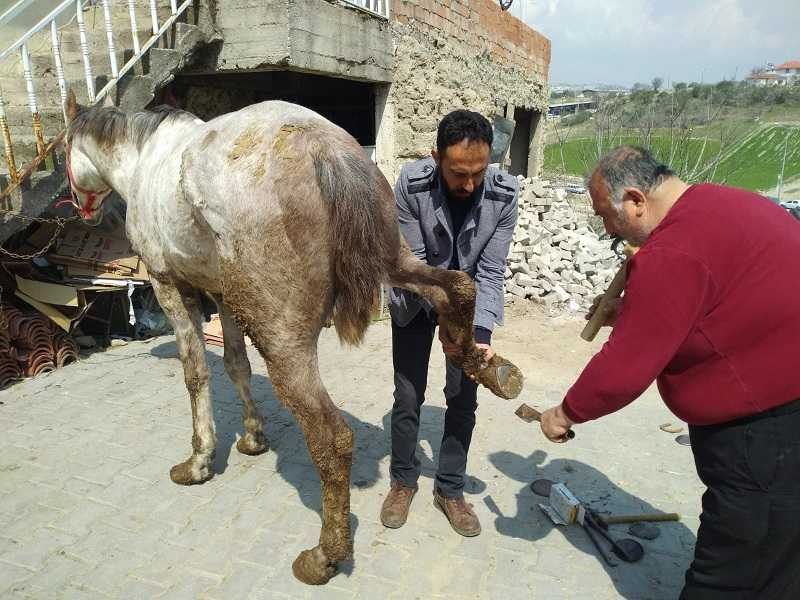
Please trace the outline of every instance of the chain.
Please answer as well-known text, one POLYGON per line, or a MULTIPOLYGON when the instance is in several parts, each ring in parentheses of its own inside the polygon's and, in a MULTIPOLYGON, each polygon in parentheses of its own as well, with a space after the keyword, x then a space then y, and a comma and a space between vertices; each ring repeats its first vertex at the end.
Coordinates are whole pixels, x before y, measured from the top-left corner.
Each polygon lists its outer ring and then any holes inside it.
POLYGON ((0 214, 5 214, 10 216, 30 223, 51 224, 57 225, 55 231, 46 245, 37 252, 29 254, 21 254, 12 252, 0 246, 0 254, 2 254, 18 260, 26 260, 41 256, 48 252, 62 232, 66 224, 80 219, 80 215, 74 215, 66 218, 60 217, 46 218, 48 217, 35 217, 22 214, 18 212, 4 210, 0 209, 0 214))
POLYGON ((53 220, 49 222, 56 222, 56 230, 46 245, 37 252, 29 254, 21 254, 12 252, 0 246, 0 253, 9 257, 21 260, 26 260, 41 256, 48 252, 63 230, 65 224, 74 218, 64 219, 53 220))

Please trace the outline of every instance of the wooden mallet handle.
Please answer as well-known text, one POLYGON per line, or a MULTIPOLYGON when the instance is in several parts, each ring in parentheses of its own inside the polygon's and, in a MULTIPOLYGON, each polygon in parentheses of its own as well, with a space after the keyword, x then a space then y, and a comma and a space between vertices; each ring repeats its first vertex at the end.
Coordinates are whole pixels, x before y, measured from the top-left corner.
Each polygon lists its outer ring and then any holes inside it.
POLYGON ((603 516, 602 519, 608 524, 630 523, 641 522, 653 522, 676 521, 680 521, 680 515, 676 513, 656 513, 654 514, 626 515, 608 516, 603 516))
POLYGON ((601 328, 604 324, 607 317, 607 310, 610 304, 622 295, 626 282, 628 261, 639 248, 628 245, 625 249, 627 257, 618 270, 601 299, 594 313, 585 326, 580 335, 581 338, 587 341, 593 341, 601 328))
POLYGON ((602 297, 595 311, 585 326, 580 335, 581 338, 587 341, 593 341, 601 328, 604 324, 607 317, 606 311, 611 302, 620 297, 625 286, 627 270, 627 259, 620 267, 602 297))

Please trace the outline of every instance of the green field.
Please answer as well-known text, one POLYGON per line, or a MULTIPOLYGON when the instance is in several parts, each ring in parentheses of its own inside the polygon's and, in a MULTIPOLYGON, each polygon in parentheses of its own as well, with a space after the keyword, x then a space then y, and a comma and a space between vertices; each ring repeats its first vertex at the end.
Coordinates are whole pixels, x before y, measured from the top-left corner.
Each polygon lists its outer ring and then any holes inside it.
POLYGON ((663 131, 655 132, 648 144, 639 136, 629 135, 603 139, 591 138, 569 139, 562 144, 554 143, 545 147, 545 172, 582 175, 590 171, 598 156, 618 144, 649 145, 659 159, 670 164, 687 181, 712 181, 752 190, 770 190, 776 187, 783 163, 785 182, 800 177, 800 126, 763 125, 733 133, 727 132, 727 142, 720 142, 726 138, 713 131, 695 131, 692 138, 676 141, 663 131))

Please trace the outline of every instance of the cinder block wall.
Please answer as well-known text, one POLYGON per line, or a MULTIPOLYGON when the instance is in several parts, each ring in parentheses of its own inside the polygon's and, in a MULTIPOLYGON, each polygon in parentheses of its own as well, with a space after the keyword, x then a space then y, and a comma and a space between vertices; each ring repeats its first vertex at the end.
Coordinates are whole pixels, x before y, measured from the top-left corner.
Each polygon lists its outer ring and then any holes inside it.
MULTIPOLYGON (((378 108, 381 123, 378 135, 378 163, 390 181, 394 181, 403 162, 427 155, 435 142, 436 125, 443 115, 456 108, 467 108, 478 111, 488 117, 505 116, 507 107, 522 107, 546 113, 549 93, 548 76, 550 57, 549 40, 500 8, 496 0, 394 0, 392 7, 392 34, 395 48, 394 81, 384 96, 386 103, 378 108)), ((544 152, 540 146, 532 154, 534 158, 544 152)), ((539 145, 541 136, 536 136, 539 145)))

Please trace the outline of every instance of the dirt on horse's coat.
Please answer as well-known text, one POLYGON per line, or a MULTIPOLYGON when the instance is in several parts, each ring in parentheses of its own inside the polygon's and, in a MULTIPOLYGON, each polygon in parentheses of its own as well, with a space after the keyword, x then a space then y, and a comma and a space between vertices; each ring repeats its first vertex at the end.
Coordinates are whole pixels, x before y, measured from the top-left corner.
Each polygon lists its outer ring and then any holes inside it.
MULTIPOLYGON (((66 141, 74 190, 103 190, 112 187, 127 203, 127 234, 148 269, 159 302, 172 323, 193 412, 192 456, 170 469, 173 482, 193 485, 211 478, 216 441, 203 339, 200 294, 205 293, 217 302, 223 326, 225 368, 243 403, 244 434, 236 444, 239 451, 253 456, 268 450, 263 423, 250 392, 251 367, 245 351, 245 332, 265 359, 275 393, 297 419, 321 479, 322 525, 318 546, 300 553, 293 566, 294 575, 308 584, 323 584, 335 574, 337 563, 352 556, 349 514, 349 487, 354 435, 323 387, 318 368, 317 341, 321 329, 331 317, 342 342, 359 344, 370 321, 375 293, 381 282, 408 289, 431 301, 443 327, 462 350, 458 364, 497 394, 508 398, 519 394, 523 380, 514 366, 495 355, 488 363, 472 338, 476 286, 466 273, 431 268, 414 257, 399 232, 394 196, 388 182, 351 136, 309 109, 278 101, 256 104, 205 123, 186 112, 174 111, 127 114, 113 107, 80 107, 70 92, 67 110, 70 122, 66 141)), ((76 203, 87 219, 97 221, 102 217, 102 199, 75 191, 76 203)))

